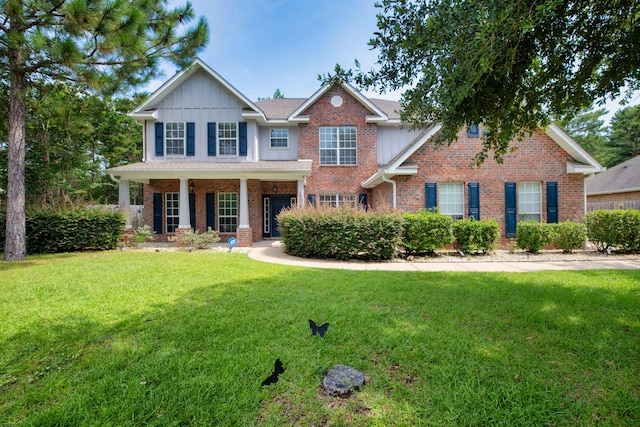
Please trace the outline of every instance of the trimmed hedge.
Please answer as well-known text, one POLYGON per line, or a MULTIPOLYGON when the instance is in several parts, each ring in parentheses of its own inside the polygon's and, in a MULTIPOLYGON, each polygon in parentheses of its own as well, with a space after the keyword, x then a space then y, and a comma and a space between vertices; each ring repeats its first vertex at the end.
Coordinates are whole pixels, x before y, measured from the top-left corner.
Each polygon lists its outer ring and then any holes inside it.
POLYGON ((334 258, 340 260, 356 259, 371 260, 387 260, 396 257, 396 248, 399 243, 402 227, 402 217, 398 214, 386 212, 367 212, 361 209, 343 207, 336 209, 307 207, 300 209, 295 207, 281 211, 277 218, 281 235, 281 239, 285 252, 291 255, 309 258, 334 258))
POLYGON ((565 253, 570 253, 575 249, 579 249, 585 245, 587 233, 585 224, 568 221, 559 223, 548 224, 551 230, 551 242, 555 248, 560 249, 565 253))
POLYGON ((587 213, 585 217, 585 224, 587 228, 587 236, 590 242, 594 244, 599 251, 603 252, 612 249, 617 249, 623 252, 634 252, 640 250, 640 211, 628 209, 626 210, 598 210, 587 213))
POLYGON ((403 227, 402 244, 408 254, 419 253, 433 254, 438 249, 444 248, 448 244, 452 243, 454 239, 453 231, 452 230, 454 221, 451 217, 432 211, 421 210, 416 213, 406 213, 402 215, 404 220, 403 227))
MULTIPOLYGON (((97 209, 72 209, 74 210, 62 211, 45 210, 26 213, 26 246, 28 254, 36 254, 70 252, 89 250, 107 250, 114 249, 118 246, 126 224, 126 219, 124 214, 97 209)), ((2 224, 2 249, 4 249, 5 212, 1 214, 2 224)))
POLYGON ((548 226, 548 224, 535 221, 522 221, 517 224, 515 242, 518 247, 532 253, 536 253, 546 245, 551 243, 551 230, 548 226))
POLYGON ((453 224, 453 234, 455 239, 453 244, 456 249, 464 253, 468 254, 480 251, 484 253, 491 252, 496 248, 499 235, 499 226, 496 220, 476 220, 472 218, 455 221, 453 224))

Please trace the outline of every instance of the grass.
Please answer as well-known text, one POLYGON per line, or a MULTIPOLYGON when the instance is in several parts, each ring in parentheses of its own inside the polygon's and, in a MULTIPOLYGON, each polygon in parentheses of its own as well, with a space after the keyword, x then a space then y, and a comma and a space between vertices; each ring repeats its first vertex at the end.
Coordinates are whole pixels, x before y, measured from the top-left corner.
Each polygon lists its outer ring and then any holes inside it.
POLYGON ((91 425, 436 425, 638 425, 640 421, 640 271, 582 271, 516 274, 359 272, 291 267, 256 262, 238 253, 136 252, 118 251, 30 258, 26 263, 0 263, 0 425, 74 426, 91 425), (367 384, 349 399, 325 397, 319 389, 323 372, 340 362, 365 372, 367 384), (260 387, 278 357, 286 368, 276 385, 260 387), (331 324, 325 338, 311 337, 308 319, 331 324))

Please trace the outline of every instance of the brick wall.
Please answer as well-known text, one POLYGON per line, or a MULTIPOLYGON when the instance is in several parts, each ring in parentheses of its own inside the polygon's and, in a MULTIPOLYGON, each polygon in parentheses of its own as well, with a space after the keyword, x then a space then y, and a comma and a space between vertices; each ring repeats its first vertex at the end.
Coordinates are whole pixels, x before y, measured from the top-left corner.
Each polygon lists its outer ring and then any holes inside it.
POLYGON ((328 91, 303 113, 310 116, 309 124, 299 124, 298 133, 298 155, 300 159, 312 159, 312 171, 305 188, 305 194, 336 193, 366 193, 359 185, 377 171, 377 125, 366 123, 366 116, 372 114, 346 91, 340 86, 336 86, 328 91), (319 131, 320 126, 357 126, 357 165, 349 166, 320 166, 319 131), (336 95, 342 96, 343 102, 341 106, 335 108, 331 103, 331 98, 336 95))
POLYGON ((479 169, 471 165, 471 159, 481 148, 481 138, 467 138, 466 129, 458 134, 459 139, 450 146, 437 149, 427 143, 409 158, 418 165, 418 174, 414 176, 395 177, 397 184, 397 201, 398 209, 412 212, 424 207, 426 202, 425 189, 425 182, 465 182, 465 214, 468 197, 467 182, 480 182, 480 205, 481 219, 495 218, 501 226, 501 244, 507 244, 504 227, 505 219, 505 182, 542 182, 543 217, 546 221, 546 182, 553 181, 558 182, 559 221, 582 221, 584 213, 584 193, 583 178, 581 174, 566 174, 566 162, 571 157, 543 132, 537 131, 530 137, 515 145, 517 150, 504 156, 504 164, 498 164, 492 159, 487 159, 479 169))

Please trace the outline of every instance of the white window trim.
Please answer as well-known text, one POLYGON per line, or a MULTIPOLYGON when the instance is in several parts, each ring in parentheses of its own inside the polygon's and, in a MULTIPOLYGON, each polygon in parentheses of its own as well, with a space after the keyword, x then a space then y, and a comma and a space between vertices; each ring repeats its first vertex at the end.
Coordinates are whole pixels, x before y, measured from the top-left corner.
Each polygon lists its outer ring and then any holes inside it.
POLYGON ((358 142, 358 131, 357 126, 320 126, 318 132, 319 162, 320 166, 357 166, 358 160, 357 146, 358 142), (338 129, 337 142, 337 148, 322 148, 321 143, 321 133, 323 128, 333 128, 338 129), (345 129, 346 128, 351 128, 355 129, 355 148, 349 148, 341 147, 340 143, 341 143, 340 137, 341 133, 341 129, 345 129), (343 150, 355 150, 355 159, 354 163, 341 163, 341 159, 340 152, 343 150), (335 150, 336 154, 336 163, 322 163, 322 154, 323 150, 335 150))
POLYGON ((523 218, 524 215, 532 216, 535 215, 539 218, 535 221, 541 222, 543 217, 542 212, 543 203, 542 196, 542 186, 541 182, 537 181, 526 181, 524 182, 518 182, 517 204, 518 214, 518 221, 523 221, 532 220, 532 218, 526 219, 523 218), (533 203, 529 201, 522 201, 527 198, 522 196, 525 194, 538 194, 537 207, 536 205, 537 210, 528 210, 523 212, 523 204, 527 203, 525 204, 530 207, 533 203), (532 191, 525 192, 523 187, 530 185, 536 185, 538 192, 530 192, 532 191))
POLYGON ((174 234, 179 225, 179 219, 180 205, 179 192, 166 192, 165 195, 165 206, 164 210, 165 220, 165 232, 168 234, 174 234), (176 210, 178 214, 169 213, 169 195, 172 199, 171 202, 177 206, 171 208, 176 210), (175 218, 174 230, 169 232, 169 218, 175 218))
POLYGON ((187 127, 186 122, 182 121, 169 121, 164 123, 164 154, 166 158, 181 158, 186 157, 187 127), (178 140, 181 138, 169 137, 168 132, 168 126, 175 124, 182 125, 183 134, 182 143, 182 150, 183 154, 174 154, 176 153, 168 154, 168 140, 178 140))
POLYGON ((271 128, 269 131, 270 148, 275 150, 288 149, 289 147, 289 129, 287 128, 271 128), (274 146, 273 143, 274 140, 285 140, 285 145, 283 146, 274 146), (274 137, 273 134, 274 131, 282 131, 286 132, 286 136, 278 136, 274 137))
POLYGON ((455 219, 463 219, 465 216, 465 198, 464 183, 460 182, 444 182, 439 184, 438 196, 440 200, 438 201, 439 211, 441 214, 449 216, 455 219), (459 203, 458 207, 460 208, 459 212, 447 212, 443 210, 443 206, 452 206, 454 203, 447 202, 443 202, 443 195, 446 194, 445 188, 455 188, 460 190, 460 194, 462 195, 462 199, 459 203))
POLYGON ((222 122, 216 122, 216 138, 217 152, 219 157, 224 158, 235 158, 239 157, 239 123, 232 121, 226 121, 222 122), (221 129, 221 125, 225 125, 228 124, 235 124, 235 154, 222 154, 221 144, 222 140, 229 141, 233 140, 233 138, 225 138, 221 137, 220 133, 221 129))
POLYGON ((238 224, 239 203, 238 196, 238 192, 222 192, 217 194, 218 201, 217 206, 217 213, 218 229, 220 234, 233 234, 237 232, 238 224), (221 212, 222 209, 227 208, 222 206, 222 202, 228 201, 223 196, 228 195, 235 195, 235 207, 231 207, 231 209, 235 209, 235 215, 226 215, 221 212), (220 223, 222 218, 235 218, 235 230, 231 231, 226 230, 228 224, 224 224, 220 223), (223 225, 225 229, 223 231, 223 225))
POLYGON ((342 205, 347 204, 353 207, 357 205, 358 196, 354 193, 324 193, 318 195, 318 202, 319 206, 338 207, 342 205))

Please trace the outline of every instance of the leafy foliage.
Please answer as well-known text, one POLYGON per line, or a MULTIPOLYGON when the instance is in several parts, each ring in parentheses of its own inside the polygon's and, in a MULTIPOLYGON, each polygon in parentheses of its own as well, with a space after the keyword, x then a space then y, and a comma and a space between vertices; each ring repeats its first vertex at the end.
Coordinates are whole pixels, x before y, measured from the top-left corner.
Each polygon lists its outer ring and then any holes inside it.
POLYGON ((478 221, 473 218, 466 219, 455 221, 452 226, 453 235, 455 239, 453 244, 456 249, 466 254, 475 253, 473 252, 481 251, 485 253, 493 251, 496 248, 499 235, 499 225, 495 219, 489 220, 482 220, 478 221))
POLYGON ((547 245, 551 243, 551 230, 548 224, 535 221, 522 221, 517 224, 515 241, 516 246, 531 253, 537 253, 547 245))
POLYGON ((640 155, 640 104, 622 109, 616 112, 611 121, 610 126, 611 132, 610 132, 608 144, 606 145, 603 164, 609 167, 614 166, 639 155, 640 155))
POLYGON ((570 221, 566 221, 560 223, 548 224, 551 230, 551 242, 553 246, 559 249, 562 249, 564 253, 571 253, 574 249, 578 249, 584 246, 587 234, 586 227, 583 223, 578 223, 570 221))
POLYGON ((416 213, 407 213, 403 214, 403 227, 402 244, 408 254, 421 253, 433 254, 438 249, 444 248, 448 244, 452 243, 454 239, 452 228, 454 222, 452 218, 433 211, 421 210, 416 213))
POLYGON ((292 255, 309 258, 332 258, 342 260, 353 259, 376 260, 390 259, 396 257, 396 248, 399 243, 402 230, 402 217, 396 213, 380 211, 367 211, 344 206, 339 208, 322 208, 306 207, 302 209, 294 208, 282 210, 277 218, 285 252, 292 255))
POLYGON ((210 227, 209 227, 206 232, 201 233, 197 230, 193 231, 189 230, 184 231, 184 232, 168 238, 169 242, 175 242, 177 247, 190 247, 198 249, 204 249, 208 248, 210 244, 218 243, 220 241, 220 237, 218 233, 210 227))
POLYGON ((587 228, 587 236, 590 242, 594 244, 599 251, 603 252, 612 249, 616 249, 626 252, 636 251, 640 250, 640 211, 629 209, 627 210, 600 210, 588 212, 585 218, 585 224, 587 228))
POLYGON ((523 137, 549 122, 550 118, 580 111, 597 99, 619 96, 620 88, 627 86, 632 91, 640 88, 639 26, 636 0, 616 0, 611 2, 544 0, 517 2, 506 0, 475 1, 471 0, 421 0, 384 0, 377 4, 380 9, 375 36, 368 44, 378 52, 377 68, 357 74, 356 81, 366 87, 382 91, 404 89, 402 119, 419 127, 434 122, 443 123, 439 143, 450 143, 466 124, 482 124, 485 131, 482 151, 476 155, 476 162, 483 162, 491 153, 498 162, 510 148, 510 142, 523 137))

